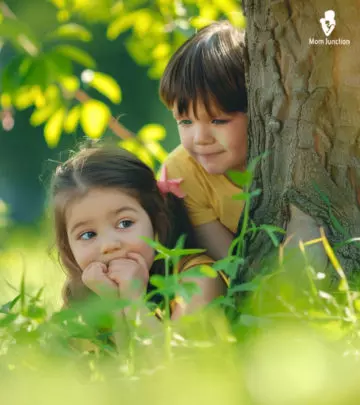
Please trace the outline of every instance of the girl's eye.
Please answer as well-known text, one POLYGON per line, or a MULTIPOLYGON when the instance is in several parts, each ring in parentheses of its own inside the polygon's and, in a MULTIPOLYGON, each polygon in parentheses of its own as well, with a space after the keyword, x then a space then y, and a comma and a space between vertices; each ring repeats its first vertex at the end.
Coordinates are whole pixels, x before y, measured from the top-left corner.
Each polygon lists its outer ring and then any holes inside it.
POLYGON ((188 119, 184 119, 177 122, 178 125, 185 125, 183 126, 191 125, 192 123, 192 121, 188 119))
POLYGON ((91 231, 87 231, 89 232, 85 232, 80 235, 80 239, 83 240, 89 240, 95 237, 96 235, 96 233, 91 231))
POLYGON ((219 125, 224 125, 228 123, 229 121, 230 120, 220 119, 213 119, 212 122, 212 124, 219 125))
POLYGON ((118 228, 125 229, 130 227, 135 223, 131 220, 121 220, 118 224, 118 228))

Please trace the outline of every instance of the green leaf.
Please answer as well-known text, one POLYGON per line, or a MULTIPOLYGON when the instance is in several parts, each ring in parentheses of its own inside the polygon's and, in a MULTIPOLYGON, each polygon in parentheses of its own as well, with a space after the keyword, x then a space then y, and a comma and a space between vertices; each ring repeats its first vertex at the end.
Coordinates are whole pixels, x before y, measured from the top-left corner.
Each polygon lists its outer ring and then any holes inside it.
POLYGON ((244 292, 249 291, 253 292, 257 290, 259 287, 259 285, 253 282, 247 282, 249 283, 244 283, 230 288, 229 291, 230 294, 237 292, 244 292))
POLYGON ((48 66, 48 74, 50 78, 50 81, 54 82, 66 77, 71 77, 73 73, 73 69, 72 60, 68 57, 53 50, 46 54, 46 62, 48 66))
POLYGON ((63 127, 66 111, 64 107, 62 107, 55 112, 47 122, 44 129, 44 134, 46 142, 49 148, 54 148, 58 145, 63 127))
POLYGON ((21 308, 21 311, 23 311, 25 307, 25 298, 26 294, 25 277, 25 271, 23 271, 20 284, 20 292, 19 296, 21 308))
POLYGON ((255 158, 248 164, 247 169, 249 171, 252 173, 254 173, 255 170, 258 163, 264 158, 268 157, 270 153, 269 151, 265 151, 264 153, 260 155, 255 158))
POLYGON ((261 194, 262 190, 260 189, 257 189, 253 190, 250 194, 250 198, 259 196, 261 194))
POLYGON ((22 82, 22 74, 19 72, 23 72, 25 66, 27 69, 31 62, 31 58, 27 56, 21 55, 13 58, 11 62, 6 65, 3 69, 2 76, 2 91, 6 93, 12 93, 19 88, 22 82))
POLYGON ((229 177, 232 182, 237 185, 241 187, 247 186, 248 188, 251 184, 253 179, 253 175, 250 171, 246 171, 242 172, 230 170, 226 173, 229 177))
POLYGON ((218 272, 215 270, 209 265, 200 265, 193 268, 191 268, 179 274, 179 279, 194 278, 215 278, 218 276, 218 272))
POLYGON ((103 103, 99 101, 95 100, 89 100, 84 103, 81 108, 80 122, 85 133, 88 137, 95 139, 100 138, 106 129, 110 119, 111 113, 108 107, 103 103))
POLYGON ((79 64, 91 69, 95 67, 96 63, 94 59, 85 51, 77 47, 69 45, 60 45, 56 47, 55 47, 54 51, 58 53, 67 57, 73 61, 78 63, 79 64))
POLYGON ((184 256, 198 254, 206 252, 206 249, 175 249, 175 248, 171 250, 170 256, 184 256))
POLYGON ((164 277, 160 275, 154 275, 150 277, 150 284, 151 284, 156 287, 159 288, 163 289, 165 286, 165 277, 164 277))
POLYGON ((139 130, 138 137, 144 142, 158 141, 163 140, 166 136, 166 131, 164 127, 160 125, 156 124, 149 124, 144 126, 139 130))
POLYGON ((165 257, 169 257, 171 254, 171 250, 163 246, 160 242, 152 240, 151 238, 145 237, 141 237, 147 244, 160 253, 164 255, 164 259, 165 257))
POLYGON ((0 320, 0 327, 6 327, 8 326, 16 320, 18 316, 18 314, 14 314, 10 313, 11 314, 6 314, 8 315, 4 318, 0 320))
POLYGON ((47 37, 50 39, 58 38, 63 39, 72 39, 81 41, 88 42, 92 40, 92 36, 91 32, 84 27, 78 24, 74 23, 69 23, 63 25, 59 27, 54 31, 50 33, 47 37))
POLYGON ((49 83, 48 76, 48 71, 46 62, 44 57, 32 58, 29 68, 26 73, 23 77, 22 84, 30 86, 39 86, 43 91, 49 83))
POLYGON ((232 196, 232 199, 237 200, 244 200, 246 201, 250 199, 250 193, 246 192, 242 192, 238 194, 232 196))
POLYGON ((181 296, 185 301, 187 303, 189 303, 194 295, 203 293, 199 285, 194 282, 182 282, 182 284, 178 285, 177 292, 177 296, 181 296))
POLYGON ((114 103, 117 104, 121 102, 122 96, 121 90, 117 82, 110 76, 106 74, 98 72, 92 72, 91 79, 88 83, 89 85, 108 98, 114 103))
POLYGON ((20 299, 20 295, 17 295, 14 299, 1 306, 0 311, 0 313, 4 313, 6 314, 10 312, 10 311, 15 305, 19 300, 20 299))

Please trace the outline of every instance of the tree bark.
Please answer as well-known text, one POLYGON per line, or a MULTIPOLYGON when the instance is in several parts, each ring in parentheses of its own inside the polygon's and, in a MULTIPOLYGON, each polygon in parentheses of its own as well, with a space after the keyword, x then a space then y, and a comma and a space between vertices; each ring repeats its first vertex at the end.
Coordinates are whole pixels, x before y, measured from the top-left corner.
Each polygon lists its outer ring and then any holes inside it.
MULTIPOLYGON (((356 188, 360 175, 360 0, 243 0, 244 13, 247 19, 246 39, 248 56, 247 79, 249 98, 249 160, 267 151, 271 154, 263 159, 256 170, 253 187, 262 189, 262 194, 251 201, 250 214, 256 225, 273 224, 286 229, 290 219, 290 203, 315 220, 318 227, 324 227, 329 242, 333 245, 355 237, 360 237, 360 193, 356 188), (324 34, 320 21, 328 9, 335 10, 336 27, 328 38, 324 34), (326 40, 350 40, 350 44, 327 45, 326 40), (311 39, 323 40, 324 44, 310 44, 311 39)), ((264 232, 259 232, 253 241, 247 243, 249 266, 254 272, 257 263, 268 257, 273 248, 272 242, 264 232)), ((358 241, 336 249, 336 254, 346 273, 350 274, 360 268, 360 250, 358 241)))

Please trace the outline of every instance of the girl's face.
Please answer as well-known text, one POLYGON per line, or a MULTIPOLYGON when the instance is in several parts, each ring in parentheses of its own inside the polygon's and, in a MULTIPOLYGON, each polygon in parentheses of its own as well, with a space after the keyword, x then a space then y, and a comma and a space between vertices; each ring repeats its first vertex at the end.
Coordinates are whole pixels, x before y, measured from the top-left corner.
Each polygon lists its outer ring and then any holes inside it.
POLYGON ((92 262, 101 262, 107 265, 114 259, 126 258, 128 253, 138 253, 144 258, 149 271, 154 261, 154 250, 140 237, 154 238, 154 231, 149 216, 136 199, 116 188, 93 188, 84 196, 74 200, 67 208, 65 214, 67 234, 71 250, 78 265, 83 272, 92 262))

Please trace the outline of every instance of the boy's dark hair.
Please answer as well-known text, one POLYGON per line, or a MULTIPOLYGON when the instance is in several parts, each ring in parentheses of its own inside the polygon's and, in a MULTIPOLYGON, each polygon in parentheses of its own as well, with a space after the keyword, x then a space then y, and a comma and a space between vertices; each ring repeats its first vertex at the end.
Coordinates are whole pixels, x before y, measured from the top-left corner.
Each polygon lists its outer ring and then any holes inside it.
POLYGON ((227 21, 220 21, 211 24, 200 30, 183 44, 175 53, 170 60, 161 79, 159 91, 161 99, 170 110, 175 106, 179 114, 187 114, 190 104, 194 109, 194 114, 197 115, 196 106, 199 102, 203 104, 209 114, 213 115, 210 107, 215 101, 215 106, 224 112, 247 112, 247 98, 245 82, 244 55, 244 33, 233 26, 227 21))
MULTIPOLYGON (((65 210, 73 200, 84 195, 92 188, 118 188, 137 199, 149 216, 153 227, 154 233, 158 235, 159 242, 169 248, 173 248, 181 235, 186 234, 185 248, 195 248, 196 243, 194 233, 184 205, 183 201, 171 194, 164 196, 159 191, 153 171, 133 154, 123 149, 103 147, 84 148, 74 156, 58 167, 52 179, 51 194, 53 201, 56 242, 60 258, 67 275, 67 282, 63 296, 65 304, 85 298, 92 294, 81 281, 81 270, 77 264, 73 255, 68 241, 65 218, 65 210)), ((151 269, 152 274, 164 274, 164 261, 155 261, 151 269)))

